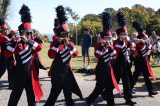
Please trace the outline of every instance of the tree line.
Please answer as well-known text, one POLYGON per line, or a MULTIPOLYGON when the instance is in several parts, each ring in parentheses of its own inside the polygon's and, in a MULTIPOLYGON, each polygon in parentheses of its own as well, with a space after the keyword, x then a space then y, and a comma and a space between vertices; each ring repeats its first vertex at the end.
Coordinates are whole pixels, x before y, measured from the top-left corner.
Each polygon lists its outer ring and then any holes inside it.
MULTIPOLYGON (((145 6, 138 4, 134 4, 130 10, 128 7, 120 8, 121 9, 124 11, 127 21, 127 27, 128 33, 129 35, 134 32, 135 32, 134 28, 132 26, 132 22, 136 20, 141 22, 147 34, 150 36, 152 31, 154 31, 158 34, 156 35, 160 35, 160 7, 156 12, 153 8, 147 7, 143 7, 145 6)), ((75 41, 76 35, 75 37, 76 33, 78 37, 78 44, 80 44, 80 40, 83 28, 87 27, 88 28, 91 30, 91 34, 93 37, 93 41, 95 37, 95 36, 101 32, 102 31, 101 14, 101 13, 97 14, 87 14, 82 18, 81 19, 76 26, 71 23, 68 23, 69 26, 71 30, 71 34, 73 35, 72 40, 75 41), (77 30, 77 34, 75 30, 75 28, 77 30)), ((112 8, 105 8, 104 11, 109 11, 111 13, 112 17, 112 31, 114 32, 118 27, 117 23, 117 19, 116 15, 118 10, 117 11, 112 8)))

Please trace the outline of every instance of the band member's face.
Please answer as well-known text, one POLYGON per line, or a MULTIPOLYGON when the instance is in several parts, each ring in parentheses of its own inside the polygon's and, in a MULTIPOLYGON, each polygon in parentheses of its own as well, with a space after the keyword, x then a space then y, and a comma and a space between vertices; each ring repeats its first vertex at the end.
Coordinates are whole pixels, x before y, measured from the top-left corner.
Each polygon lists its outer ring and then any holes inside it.
POLYGON ((111 39, 111 37, 105 36, 103 39, 106 41, 110 41, 111 39))
POLYGON ((124 34, 123 34, 119 36, 120 40, 122 41, 126 41, 128 36, 124 34))
POLYGON ((32 33, 33 32, 25 32, 24 34, 27 39, 31 39, 32 33))
POLYGON ((34 33, 33 36, 33 38, 37 38, 36 37, 38 34, 39 33, 34 33))
POLYGON ((1 33, 5 35, 9 34, 8 33, 8 30, 6 29, 2 29, 2 32, 1 33))
POLYGON ((122 42, 124 40, 124 36, 123 35, 119 35, 119 38, 122 42))
POLYGON ((65 33, 61 35, 61 38, 68 38, 69 34, 70 33, 65 33))
POLYGON ((102 43, 101 41, 101 46, 104 46, 109 47, 110 43, 110 40, 105 40, 103 39, 102 43))
POLYGON ((112 37, 116 37, 118 36, 114 33, 113 32, 112 37))
POLYGON ((137 38, 137 35, 136 34, 132 34, 132 38, 137 38))

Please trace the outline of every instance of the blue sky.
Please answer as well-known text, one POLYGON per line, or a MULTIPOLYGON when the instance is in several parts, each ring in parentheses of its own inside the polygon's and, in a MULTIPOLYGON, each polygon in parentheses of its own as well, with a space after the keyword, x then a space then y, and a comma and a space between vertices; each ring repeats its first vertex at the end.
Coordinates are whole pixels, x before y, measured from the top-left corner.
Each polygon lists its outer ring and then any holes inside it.
POLYGON ((140 4, 146 7, 150 7, 156 10, 160 8, 159 2, 160 4, 160 0, 12 0, 11 6, 10 6, 8 19, 7 21, 13 30, 16 30, 19 25, 21 24, 20 19, 19 11, 22 5, 22 4, 26 4, 30 8, 32 17, 32 28, 38 29, 41 33, 49 33, 49 34, 53 33, 53 29, 54 19, 56 17, 55 8, 59 5, 63 5, 64 7, 68 6, 74 10, 81 18, 85 15, 90 13, 97 14, 101 13, 104 9, 104 8, 108 8, 110 7, 115 9, 116 10, 122 7, 127 7, 131 8, 134 4, 140 4))

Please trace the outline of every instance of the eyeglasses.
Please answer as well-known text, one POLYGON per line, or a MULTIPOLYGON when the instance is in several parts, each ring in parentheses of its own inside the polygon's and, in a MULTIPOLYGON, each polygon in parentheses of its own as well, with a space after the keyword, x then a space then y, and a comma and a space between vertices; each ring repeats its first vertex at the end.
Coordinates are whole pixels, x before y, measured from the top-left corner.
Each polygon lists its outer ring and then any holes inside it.
POLYGON ((32 32, 26 32, 26 35, 32 35, 32 32))

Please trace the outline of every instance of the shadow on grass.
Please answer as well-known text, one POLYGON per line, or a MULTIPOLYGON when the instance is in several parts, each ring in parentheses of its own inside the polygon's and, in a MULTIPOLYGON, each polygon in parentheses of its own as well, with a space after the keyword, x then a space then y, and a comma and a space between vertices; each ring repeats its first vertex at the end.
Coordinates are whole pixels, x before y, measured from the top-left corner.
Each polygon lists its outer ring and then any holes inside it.
POLYGON ((160 67, 160 65, 151 65, 151 68, 155 68, 160 67))
POLYGON ((83 61, 79 59, 80 60, 75 60, 78 61, 83 61))
POLYGON ((77 56, 74 58, 82 58, 82 56, 77 56))
POLYGON ((97 59, 95 58, 91 58, 91 62, 89 63, 97 63, 97 59))

